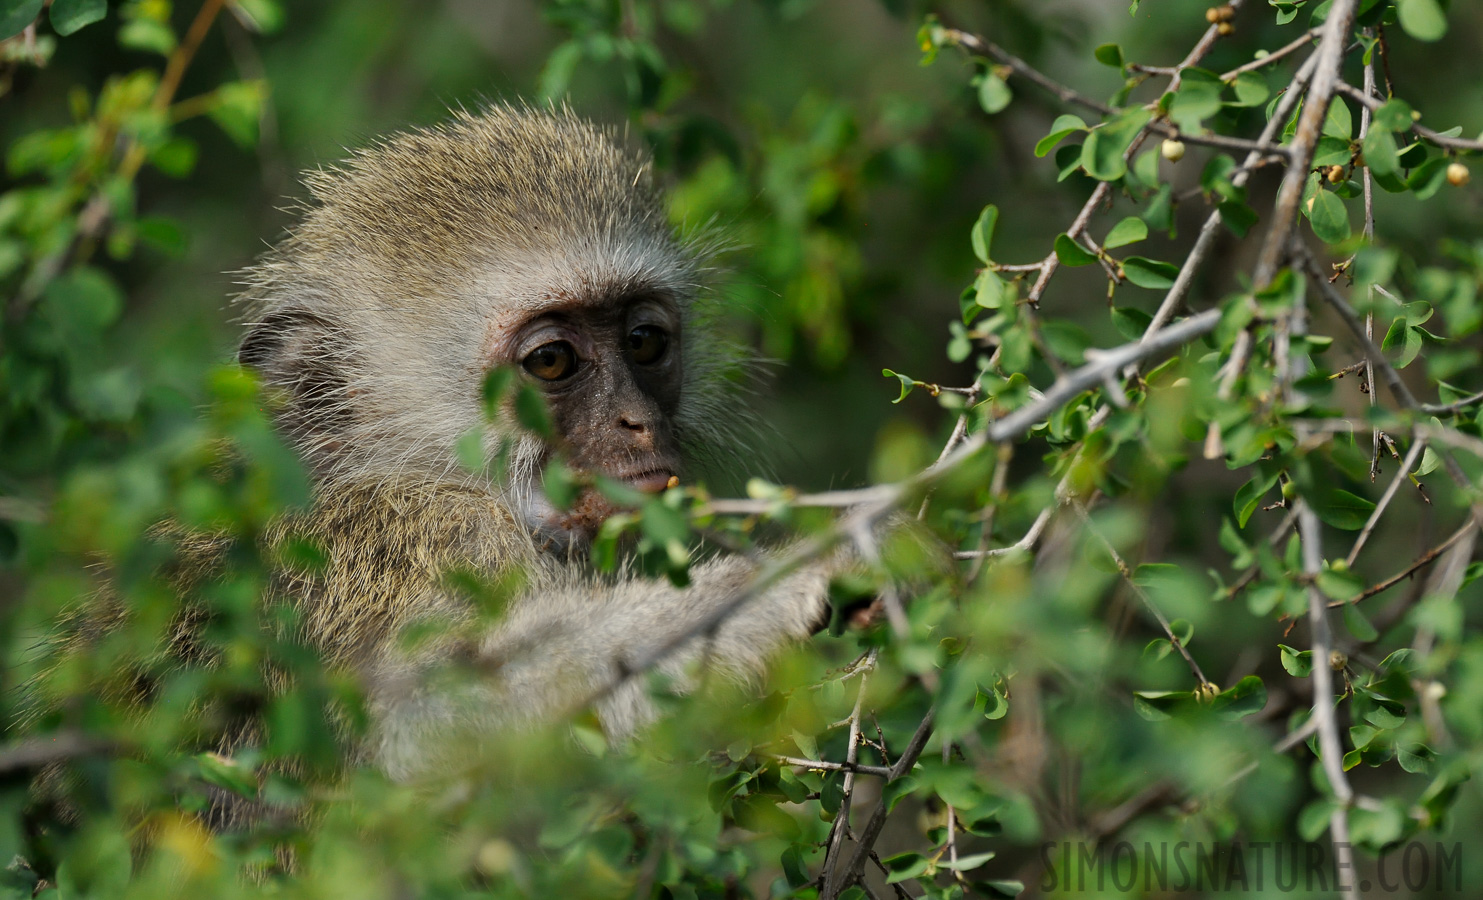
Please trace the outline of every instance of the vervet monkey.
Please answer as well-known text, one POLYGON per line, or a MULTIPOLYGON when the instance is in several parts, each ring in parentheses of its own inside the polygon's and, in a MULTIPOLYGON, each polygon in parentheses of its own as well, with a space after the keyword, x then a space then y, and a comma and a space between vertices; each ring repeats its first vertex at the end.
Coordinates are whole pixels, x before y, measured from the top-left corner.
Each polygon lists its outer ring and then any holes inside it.
MULTIPOLYGON (((688 588, 642 577, 602 577, 586 567, 584 547, 613 508, 589 488, 569 511, 555 510, 539 488, 544 465, 559 450, 575 469, 655 493, 686 473, 687 459, 737 418, 717 370, 711 335, 699 323, 703 289, 696 251, 669 227, 645 157, 569 112, 495 107, 430 128, 397 134, 307 179, 312 197, 292 232, 248 274, 249 327, 238 357, 282 396, 276 423, 297 448, 316 483, 313 511, 281 526, 321 542, 329 562, 321 572, 285 576, 284 597, 299 605, 306 636, 333 665, 348 666, 365 679, 374 723, 372 755, 393 776, 409 777, 429 767, 439 735, 457 727, 497 731, 548 718, 610 684, 631 664, 689 633, 696 636, 658 667, 677 678, 697 661, 739 675, 756 673, 781 645, 810 635, 826 618, 829 565, 816 563, 779 581, 709 633, 697 627, 747 585, 757 565, 742 556, 722 557, 693 566, 688 588), (471 475, 458 464, 454 445, 483 420, 481 389, 489 370, 504 365, 541 390, 554 424, 554 444, 511 425, 491 427, 485 441, 490 456, 503 438, 511 447, 503 481, 471 475), (523 567, 527 582, 496 624, 477 625, 474 609, 444 582, 450 567, 493 573, 523 567), (405 627, 433 620, 476 629, 473 635, 408 647, 405 627), (460 653, 481 675, 455 689, 432 686, 431 673, 460 653)), ((599 719, 610 738, 624 738, 654 715, 642 679, 628 679, 598 702, 599 719)))

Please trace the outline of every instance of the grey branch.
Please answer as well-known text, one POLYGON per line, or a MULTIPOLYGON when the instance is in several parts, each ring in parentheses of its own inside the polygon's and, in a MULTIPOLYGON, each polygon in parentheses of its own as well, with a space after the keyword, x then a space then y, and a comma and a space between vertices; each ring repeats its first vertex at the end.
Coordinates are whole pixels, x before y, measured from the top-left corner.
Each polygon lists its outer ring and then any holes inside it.
POLYGON ((1313 694, 1313 716, 1315 720, 1322 766, 1338 804, 1330 816, 1330 831, 1342 889, 1347 897, 1360 897, 1354 882, 1353 859, 1348 830, 1348 810, 1354 798, 1342 765, 1343 752, 1334 711, 1333 671, 1330 664, 1332 637, 1329 625, 1326 600, 1314 581, 1322 567, 1321 536, 1317 517, 1305 503, 1298 501, 1297 521, 1301 540, 1304 571, 1310 580, 1307 589, 1312 656, 1311 675, 1313 694))

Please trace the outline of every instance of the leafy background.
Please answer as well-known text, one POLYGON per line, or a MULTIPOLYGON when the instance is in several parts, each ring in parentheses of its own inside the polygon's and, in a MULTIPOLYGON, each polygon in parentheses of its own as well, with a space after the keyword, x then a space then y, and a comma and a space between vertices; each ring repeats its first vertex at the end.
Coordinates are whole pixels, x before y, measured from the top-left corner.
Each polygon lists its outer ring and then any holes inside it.
MULTIPOLYGON (((1280 541, 1244 597, 1218 600, 1279 521, 1277 466, 1237 469, 1199 455, 1208 408, 1147 406, 1148 454, 1107 463, 1097 532, 1063 529, 1037 564, 1003 563, 916 594, 909 641, 853 633, 825 638, 780 668, 765 702, 739 718, 723 686, 687 701, 632 755, 573 748, 567 731, 500 748, 458 794, 427 795, 362 772, 316 781, 342 753, 329 709, 354 702, 355 687, 317 669, 312 654, 268 627, 275 613, 258 605, 264 564, 245 550, 202 601, 212 610, 218 665, 184 670, 150 656, 178 601, 157 572, 174 548, 146 531, 158 519, 229 527, 244 545, 308 487, 263 420, 252 381, 231 367, 234 276, 289 224, 298 175, 394 128, 437 122, 451 106, 558 99, 652 147, 681 227, 716 227, 736 245, 719 260, 737 334, 776 361, 758 398, 769 479, 809 490, 902 480, 933 461, 953 428, 957 409, 918 388, 893 405, 902 382, 971 385, 983 355, 965 343, 960 296, 982 267, 969 236, 987 203, 997 207, 993 260, 1040 261, 1094 184, 1034 152, 1065 105, 948 47, 926 66, 920 30, 928 13, 992 40, 1090 97, 1112 98, 1132 72, 1097 61, 1092 48, 1115 42, 1126 60, 1171 65, 1206 29, 1206 3, 969 3, 640 1, 219 3, 176 87, 161 95, 202 7, 188 2, 0 3, 6 34, 40 20, 2 45, 0 269, 8 298, 0 346, 0 583, 13 749, 39 734, 128 746, 124 755, 93 749, 57 789, 37 790, 30 764, 6 768, 0 858, 23 857, 5 889, 26 897, 37 884, 69 896, 155 896, 188 883, 214 897, 272 889, 323 897, 807 893, 841 795, 841 778, 766 764, 767 752, 841 760, 859 676, 839 677, 863 647, 885 644, 867 695, 894 757, 936 696, 939 731, 878 846, 914 893, 966 889, 941 863, 945 808, 954 808, 964 854, 998 851, 972 878, 1038 880, 1038 840, 1313 839, 1328 812, 1310 754, 1269 752, 1304 699, 1302 648, 1300 564, 1280 541), (1189 674, 1100 550, 1099 532, 1120 548, 1217 686, 1259 675, 1267 711, 1239 721, 1179 707, 1171 720, 1137 716, 1133 691, 1189 691, 1189 674), (48 713, 27 719, 14 686, 37 676, 36 636, 99 581, 101 560, 138 622, 47 675, 48 713), (211 791, 257 788, 289 807, 312 810, 313 828, 290 816, 247 834, 212 835, 189 815, 211 791), (198 756, 225 719, 181 711, 260 706, 275 725, 260 759, 198 756), (140 658, 163 687, 145 715, 111 693, 140 658), (295 690, 279 697, 261 683, 264 659, 296 673, 295 690), (1106 815, 1142 798, 1130 822, 1103 834, 1106 815), (271 871, 287 845, 297 860, 294 877, 271 871)), ((1392 677, 1382 660, 1426 630, 1438 637, 1413 667, 1416 683, 1446 685, 1444 743, 1414 696, 1379 717, 1356 696, 1352 724, 1387 732, 1351 776, 1380 808, 1355 811, 1356 842, 1377 845, 1413 833, 1480 846, 1479 763, 1483 669, 1475 587, 1418 605, 1404 581, 1397 620, 1375 640, 1352 621, 1356 682, 1392 677)), ((1432 182, 1433 191, 1376 194, 1375 223, 1408 306, 1392 353, 1424 402, 1476 391, 1483 233, 1477 189, 1432 182)), ((1363 3, 1390 20, 1387 68, 1397 90, 1436 127, 1483 128, 1476 93, 1483 12, 1470 4, 1363 3)), ((1152 313, 1162 293, 1123 283, 1109 304, 1106 274, 1096 264, 1061 270, 1044 299, 1045 341, 1072 366, 1086 349, 1125 342, 1128 309, 1152 313)), ((1359 585, 1386 578, 1453 531, 1463 497, 1435 471, 1422 477, 1431 504, 1405 485, 1356 569, 1359 585)), ((1074 423, 1015 454, 994 541, 1012 544, 1047 504, 1067 450, 1087 440, 1074 423)), ((1201 173, 1209 152, 1191 145, 1188 159, 1156 170, 1184 202, 1135 252, 1160 261, 1182 259, 1218 187, 1201 173)), ((1289 42, 1322 4, 1250 3, 1202 65, 1220 73, 1289 42)), ((1331 527, 1365 516, 1396 468, 1368 481, 1368 431, 1313 456, 1360 504, 1324 512, 1331 527)), ((972 548, 988 461, 934 499, 933 527, 972 548)), ((1197 283, 1190 307, 1208 309, 1239 289, 1258 245, 1225 238, 1197 283)), ((1261 102, 1209 114, 1221 133, 1255 134, 1261 102)), ((1336 382, 1329 412, 1364 413, 1354 373, 1336 382)), ((1281 172, 1258 170, 1246 199, 1264 218, 1281 172)), ((1019 367, 1042 389, 1054 376, 1039 352, 1019 367)), ((1096 233, 1148 203, 1130 190, 1096 233)), ((1333 351, 1317 364, 1333 371, 1363 357, 1333 351)), ((737 493, 755 472, 738 472, 718 490, 737 493)), ((1466 892, 1483 883, 1483 869, 1465 863, 1466 892)), ((1355 248, 1330 233, 1338 261, 1355 248)), ((1179 370, 1208 383, 1215 367, 1179 370)))

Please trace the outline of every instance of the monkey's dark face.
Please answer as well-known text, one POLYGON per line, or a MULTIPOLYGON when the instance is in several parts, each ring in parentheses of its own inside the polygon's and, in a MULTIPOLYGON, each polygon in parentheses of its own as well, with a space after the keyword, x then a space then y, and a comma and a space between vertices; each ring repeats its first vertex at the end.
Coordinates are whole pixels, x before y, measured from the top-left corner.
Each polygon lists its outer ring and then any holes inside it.
MULTIPOLYGON (((662 491, 680 472, 681 458, 673 421, 680 405, 683 377, 681 317, 673 304, 655 297, 643 296, 547 310, 520 324, 507 343, 502 361, 516 366, 544 394, 560 444, 571 464, 581 471, 608 476, 645 492, 662 491)), ((542 527, 590 535, 614 509, 595 492, 589 490, 566 516, 542 509, 537 516, 542 527)))

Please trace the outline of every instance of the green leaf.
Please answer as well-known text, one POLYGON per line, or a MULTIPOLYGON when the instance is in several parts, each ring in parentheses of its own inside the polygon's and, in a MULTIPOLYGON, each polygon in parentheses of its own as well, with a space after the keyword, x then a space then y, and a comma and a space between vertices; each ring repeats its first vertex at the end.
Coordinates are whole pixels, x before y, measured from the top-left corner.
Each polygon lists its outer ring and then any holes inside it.
POLYGON ((175 34, 168 25, 154 19, 138 18, 125 23, 118 31, 118 43, 125 48, 157 53, 163 56, 169 56, 176 47, 177 41, 175 34))
POLYGON ((1113 68, 1122 69, 1125 64, 1123 52, 1117 43, 1105 43, 1095 47, 1094 56, 1097 61, 1113 68))
POLYGON ((990 71, 984 75, 979 83, 978 98, 981 106, 987 114, 994 114, 1000 112, 1009 105, 1013 98, 1012 92, 1005 80, 990 71))
POLYGON ((1435 754, 1423 744, 1413 744, 1408 746, 1398 746, 1396 758, 1398 763, 1404 771, 1415 774, 1425 774, 1430 771, 1431 761, 1435 758, 1435 754))
POLYGON ((268 89, 266 80, 256 80, 226 83, 214 92, 214 101, 209 114, 213 121, 237 144, 245 149, 253 147, 257 142, 260 117, 268 89))
POLYGON ((1346 603, 1342 608, 1342 616, 1345 626, 1356 639, 1367 642, 1376 640, 1379 636, 1378 631, 1359 610, 1357 606, 1351 603, 1346 603))
POLYGON ((1160 721, 1172 718, 1169 711, 1192 698, 1192 691, 1139 691, 1134 694, 1134 710, 1143 718, 1149 721, 1160 721))
POLYGON ((1243 528, 1260 505, 1263 498, 1277 482, 1280 473, 1274 469, 1268 474, 1259 473, 1238 489, 1233 502, 1233 510, 1236 516, 1238 527, 1243 528))
POLYGON ((554 436, 552 421, 544 398, 534 386, 523 383, 517 390, 514 400, 514 407, 517 423, 540 437, 549 439, 554 436))
POLYGON ((1396 98, 1388 101, 1376 110, 1373 115, 1372 125, 1385 128, 1393 132, 1402 133, 1406 132, 1413 126, 1412 108, 1403 100, 1396 98))
POLYGON ((1316 584, 1324 595, 1335 601, 1348 601, 1364 589, 1364 583, 1357 574, 1347 569, 1326 568, 1319 571, 1315 579, 1316 584))
POLYGON ((1323 521, 1333 527, 1343 530, 1360 530, 1375 507, 1375 503, 1342 489, 1335 488, 1319 492, 1316 497, 1307 498, 1315 514, 1323 521))
POLYGON ((1255 675, 1247 675, 1235 685, 1217 695, 1212 704, 1212 710, 1223 717, 1230 719, 1238 719, 1261 711, 1267 703, 1267 692, 1261 679, 1255 675))
POLYGON ((248 28, 262 34, 271 34, 276 32, 284 25, 285 17, 280 0, 234 0, 233 5, 240 21, 244 20, 248 28))
POLYGON ((909 395, 915 386, 916 380, 908 376, 895 372, 890 369, 882 369, 883 376, 896 378, 900 381, 901 387, 901 392, 898 398, 893 403, 899 403, 909 395))
POLYGON ((985 269, 979 276, 976 282, 976 290, 974 301, 978 306, 989 309, 999 309, 1005 306, 1011 296, 1011 288, 997 273, 990 269, 985 269))
POLYGON ((1396 0, 1396 6, 1401 27, 1412 37, 1421 41, 1435 41, 1444 36, 1447 30, 1446 16, 1437 0, 1396 0))
POLYGON ((1365 163, 1374 175, 1380 176, 1397 174, 1400 168, 1397 156, 1398 149, 1394 135, 1389 129, 1376 125, 1371 127, 1362 145, 1362 151, 1365 163))
POLYGON ((1203 120, 1218 113, 1222 106, 1221 96, 1225 86, 1214 72, 1198 68, 1189 68, 1184 71, 1183 79, 1169 107, 1169 116, 1183 132, 1192 134, 1200 131, 1203 120))
POLYGON ((981 262, 988 264, 992 262, 991 253, 993 235, 999 212, 996 206, 990 204, 983 209, 972 230, 971 235, 972 248, 975 255, 981 262))
POLYGON ((43 0, 0 0, 0 39, 6 39, 20 33, 36 19, 43 7, 43 0))
POLYGON ((1346 207, 1341 199, 1334 193, 1320 187, 1307 204, 1308 217, 1315 235, 1326 243, 1337 243, 1348 239, 1352 233, 1346 207))
POLYGON ((1110 311, 1114 326, 1122 337, 1127 340, 1136 340, 1141 338, 1152 320, 1152 316, 1140 309, 1132 307, 1115 307, 1110 311))
POLYGON ((1074 133, 1088 130, 1088 126, 1080 117, 1070 114, 1064 114, 1057 117, 1053 123, 1049 133, 1036 144, 1034 150, 1036 157, 1045 157, 1061 140, 1074 133))
POLYGON ((1265 80, 1259 72, 1249 71, 1240 74, 1233 83, 1234 91, 1237 99, 1234 105, 1242 107, 1253 107, 1264 103, 1270 95, 1270 90, 1265 80))
POLYGON ((1327 135, 1318 138, 1312 163, 1313 167, 1326 167, 1334 165, 1348 165, 1352 157, 1352 149, 1350 140, 1327 135))
POLYGON ((1071 267, 1083 266, 1094 263, 1098 260, 1097 255, 1086 249, 1076 242, 1067 233, 1062 233, 1055 238, 1054 249, 1061 264, 1071 267))
POLYGON ((1180 271, 1178 266, 1172 263, 1154 260, 1138 256, 1131 256, 1122 261, 1123 272, 1128 281, 1138 286, 1153 289, 1165 289, 1172 286, 1180 271))
POLYGON ((960 856, 956 861, 941 860, 938 864, 939 868, 957 871, 969 871, 979 867, 997 856, 994 851, 960 856))
POLYGON ((1128 171, 1123 155, 1134 139, 1151 117, 1151 111, 1138 107, 1120 113, 1093 130, 1082 145, 1081 165, 1091 177, 1104 181, 1111 181, 1122 177, 1128 171))
POLYGON ((1103 248, 1112 249, 1128 245, 1146 239, 1149 233, 1147 223, 1137 217, 1127 217, 1118 222, 1107 234, 1103 242, 1103 248))
POLYGON ((1293 677, 1306 678, 1311 674, 1312 664, 1312 650, 1299 651, 1287 645, 1279 644, 1281 663, 1284 669, 1293 677))
POLYGON ((1230 231, 1238 237, 1244 238, 1252 227, 1258 220, 1258 215, 1254 209, 1244 202, 1228 200, 1220 203, 1217 208, 1222 221, 1230 231))
POLYGON ((892 884, 914 878, 924 873, 928 868, 929 860, 920 853, 912 852, 907 852, 884 858, 882 862, 888 871, 886 882, 892 884))
POLYGON ((1348 140, 1353 137, 1354 131, 1352 115, 1349 108, 1341 97, 1335 96, 1330 104, 1321 133, 1348 140))
POLYGON ((1427 199, 1434 195, 1446 182, 1446 170, 1453 160, 1443 156, 1428 160, 1413 170, 1408 178, 1406 183, 1417 199, 1427 199))
POLYGON ((85 26, 101 20, 107 15, 107 0, 53 0, 49 13, 50 22, 59 35, 66 36, 74 33, 85 26))

